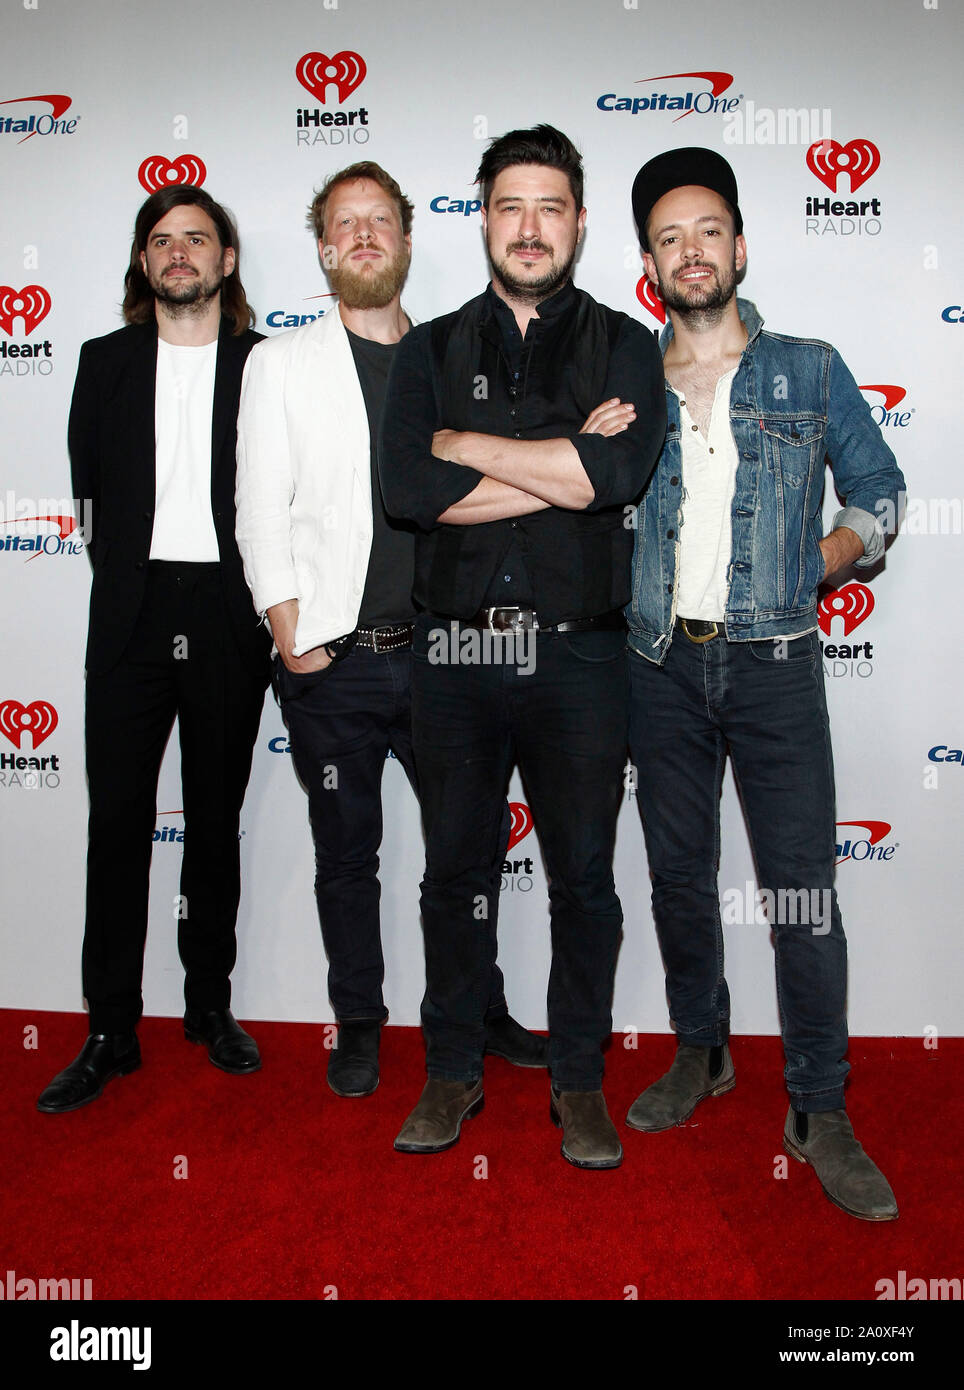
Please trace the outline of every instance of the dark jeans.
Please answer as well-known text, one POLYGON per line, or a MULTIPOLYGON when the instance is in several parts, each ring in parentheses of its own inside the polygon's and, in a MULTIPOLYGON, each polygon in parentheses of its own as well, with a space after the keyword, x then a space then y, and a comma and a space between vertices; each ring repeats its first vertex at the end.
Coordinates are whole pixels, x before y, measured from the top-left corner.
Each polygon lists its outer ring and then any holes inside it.
POLYGON ((240 895, 239 819, 261 716, 268 662, 244 662, 232 637, 217 565, 151 563, 144 600, 135 631, 121 661, 107 674, 88 674, 86 689, 86 749, 90 802, 83 977, 91 1032, 121 1032, 135 1026, 142 1013, 141 977, 148 918, 149 880, 159 769, 175 718, 179 728, 184 834, 179 903, 164 911, 167 921, 177 921, 179 955, 185 968, 186 1006, 203 1011, 229 1007, 230 974, 236 959, 235 925, 240 895))
MULTIPOLYGON (((381 782, 387 754, 394 753, 418 796, 411 732, 411 649, 382 652, 356 646, 348 657, 318 673, 294 675, 275 657, 274 682, 290 737, 293 764, 307 792, 316 863, 315 891, 322 936, 329 963, 328 991, 337 1020, 383 1020, 388 1016, 382 993, 384 967, 380 926, 379 850, 383 829, 381 782)), ((502 973, 495 963, 497 916, 494 912, 490 924, 492 966, 486 989, 486 1014, 491 1020, 506 1015, 502 973)), ((500 846, 503 851, 508 835, 508 812, 504 807, 500 846)), ((502 852, 492 873, 501 872, 502 852)))
POLYGON ((677 627, 663 668, 632 653, 630 743, 653 886, 653 914, 666 972, 671 1014, 680 1044, 714 1047, 728 1038, 729 1012, 717 878, 720 843, 719 805, 725 757, 729 749, 755 858, 759 886, 774 895, 770 921, 774 937, 777 993, 786 1061, 785 1080, 795 1109, 813 1112, 842 1108, 846 1073, 846 943, 834 889, 835 801, 831 745, 817 633, 782 643, 771 641, 731 643, 720 636, 702 645, 693 645, 677 627))
POLYGON ((613 880, 612 858, 627 742, 627 667, 623 632, 538 633, 534 671, 512 664, 463 664, 430 661, 431 629, 452 630, 449 621, 422 614, 417 621, 414 646, 413 731, 427 839, 427 862, 421 897, 426 946, 427 989, 422 1008, 429 1077, 474 1082, 482 1075, 483 1019, 491 946, 484 915, 492 911, 491 864, 497 856, 500 818, 513 761, 519 764, 548 870, 553 955, 548 993, 552 1083, 560 1090, 599 1090, 603 1072, 601 1045, 611 1032, 611 1002, 622 915, 613 880))

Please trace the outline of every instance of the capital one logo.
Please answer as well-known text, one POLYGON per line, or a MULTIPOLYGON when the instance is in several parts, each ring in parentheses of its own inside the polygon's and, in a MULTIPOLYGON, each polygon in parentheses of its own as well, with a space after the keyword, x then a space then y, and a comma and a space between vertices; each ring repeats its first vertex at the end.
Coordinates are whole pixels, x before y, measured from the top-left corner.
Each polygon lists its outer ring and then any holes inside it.
POLYGON ((511 827, 507 847, 507 852, 526 837, 533 827, 533 821, 530 809, 525 803, 510 803, 511 827))
POLYGON ((871 860, 886 861, 892 858, 897 845, 884 846, 880 843, 890 832, 892 828, 891 823, 873 820, 865 822, 837 822, 836 865, 852 860, 856 861, 871 860), (866 835, 858 836, 855 831, 865 831, 866 835))
POLYGON ((907 389, 897 385, 879 384, 866 384, 859 387, 860 392, 873 392, 883 396, 883 407, 885 412, 889 412, 905 398, 907 389))
POLYGON ((29 335, 47 315, 51 307, 51 297, 46 289, 39 285, 28 285, 18 291, 11 286, 1 285, 0 290, 0 329, 10 337, 14 333, 14 320, 19 317, 23 320, 25 335, 29 335))
POLYGON ((160 188, 178 185, 202 186, 206 178, 207 171, 204 162, 196 155, 184 154, 172 162, 163 156, 157 155, 148 156, 140 165, 138 171, 138 179, 144 189, 150 194, 157 192, 160 188))
POLYGON ((661 323, 666 323, 666 310, 664 300, 657 286, 653 285, 645 274, 638 282, 636 288, 636 296, 640 303, 661 323))
POLYGON ((35 749, 48 738, 58 724, 57 710, 46 700, 35 700, 25 706, 18 701, 9 699, 0 702, 0 733, 17 748, 21 748, 23 733, 30 733, 32 737, 32 747, 35 749))
POLYGON ((362 84, 367 72, 366 62, 359 54, 349 51, 340 51, 330 57, 320 52, 310 52, 301 57, 296 66, 296 76, 301 85, 321 103, 325 105, 327 88, 331 83, 336 87, 339 103, 343 102, 362 84))
POLYGON ((851 193, 861 186, 875 173, 880 163, 880 154, 877 146, 865 138, 857 138, 844 145, 832 139, 826 139, 815 143, 807 149, 806 162, 812 173, 832 191, 836 193, 838 177, 842 172, 849 175, 851 193))
POLYGON ((871 588, 854 581, 826 594, 818 606, 818 624, 821 631, 829 637, 832 631, 832 623, 835 618, 841 618, 843 623, 843 632, 846 637, 867 618, 874 609, 875 601, 871 588))

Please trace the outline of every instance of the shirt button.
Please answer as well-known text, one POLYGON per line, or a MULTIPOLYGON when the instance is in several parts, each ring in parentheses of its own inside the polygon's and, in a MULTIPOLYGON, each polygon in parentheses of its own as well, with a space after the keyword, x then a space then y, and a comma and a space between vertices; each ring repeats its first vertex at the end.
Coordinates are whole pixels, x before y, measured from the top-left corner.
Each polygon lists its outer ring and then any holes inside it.
POLYGON ((135 569, 139 571, 144 569, 144 561, 137 561, 135 564, 135 569))
POLYGON ((514 529, 516 528, 518 524, 516 521, 512 521, 511 524, 511 528, 514 529))
POLYGON ((146 521, 152 521, 152 514, 149 512, 145 512, 143 515, 143 519, 146 521))
POLYGON ((503 576, 505 582, 507 583, 511 581, 511 576, 507 574, 503 576))
POLYGON ((521 432, 519 431, 515 431, 514 433, 514 437, 518 439, 519 438, 521 438, 521 432))
POLYGON ((698 426, 694 424, 694 425, 690 426, 692 431, 696 431, 698 430, 698 426))
POLYGON ((515 418, 517 413, 515 409, 510 409, 509 413, 511 418, 515 418))
POLYGON ((711 454, 715 453, 714 452, 714 448, 712 447, 710 447, 708 451, 711 454))

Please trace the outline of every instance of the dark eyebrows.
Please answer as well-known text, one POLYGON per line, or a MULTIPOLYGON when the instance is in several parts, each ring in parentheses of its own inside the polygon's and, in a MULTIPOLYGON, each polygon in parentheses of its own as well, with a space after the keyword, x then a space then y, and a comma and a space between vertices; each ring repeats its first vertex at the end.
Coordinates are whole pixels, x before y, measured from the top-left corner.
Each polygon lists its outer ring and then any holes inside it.
MULTIPOLYGON (((667 232, 679 229, 682 224, 676 223, 672 223, 663 226, 654 231, 653 236, 656 240, 667 232)), ((708 214, 696 219, 698 225, 710 222, 723 223, 724 219, 718 215, 714 214, 708 214)))
MULTIPOLYGON (((558 195, 552 196, 547 196, 541 197, 537 197, 527 200, 534 203, 543 204, 557 204, 561 206, 566 206, 568 200, 558 195)), ((522 196, 510 195, 506 194, 500 196, 494 200, 497 206, 507 203, 514 203, 528 201, 522 196)))
MULTIPOLYGON (((199 229, 197 230, 187 230, 179 234, 190 237, 202 237, 207 239, 211 239, 211 234, 199 229)), ((148 238, 149 242, 159 238, 167 238, 171 236, 171 232, 154 230, 148 238)))

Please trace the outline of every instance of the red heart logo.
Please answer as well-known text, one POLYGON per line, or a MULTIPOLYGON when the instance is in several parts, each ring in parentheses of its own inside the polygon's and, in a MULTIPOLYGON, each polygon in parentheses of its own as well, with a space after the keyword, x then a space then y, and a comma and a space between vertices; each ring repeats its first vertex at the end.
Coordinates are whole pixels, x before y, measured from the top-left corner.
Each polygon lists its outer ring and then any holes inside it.
POLYGON ((531 830, 533 826, 533 820, 529 807, 523 803, 510 803, 511 827, 507 847, 507 852, 522 840, 531 830))
POLYGON ((0 286, 0 327, 9 336, 13 335, 13 322, 18 317, 22 318, 27 337, 46 316, 51 307, 51 298, 47 290, 38 285, 29 285, 18 291, 9 286, 0 286))
POLYGON ((168 161, 164 156, 155 155, 147 157, 141 164, 138 171, 138 180, 148 193, 153 193, 164 187, 179 185, 203 186, 206 176, 206 167, 203 161, 197 156, 185 154, 173 162, 168 161))
POLYGON ((303 54, 296 67, 298 82, 324 105, 327 85, 332 82, 337 86, 339 102, 343 102, 363 81, 368 70, 363 57, 351 51, 341 51, 330 57, 318 52, 303 54))
POLYGON ((874 174, 880 163, 880 154, 876 145, 866 139, 855 139, 843 145, 831 138, 810 145, 806 155, 806 162, 812 173, 832 191, 836 192, 838 175, 843 172, 849 173, 851 193, 855 191, 874 174))
POLYGON ((832 590, 825 594, 818 606, 818 625, 825 635, 831 636, 833 619, 840 616, 843 620, 844 636, 847 636, 871 614, 875 606, 875 599, 872 591, 868 586, 852 581, 839 589, 832 590))
POLYGON ((645 274, 637 283, 636 290, 637 298, 658 321, 665 324, 666 320, 666 314, 665 305, 659 290, 649 279, 645 274))
POLYGON ((15 747, 20 748, 23 732, 30 732, 32 736, 32 745, 35 750, 51 733, 58 725, 58 716, 54 707, 48 701, 36 700, 25 706, 15 700, 0 701, 0 731, 15 747))

